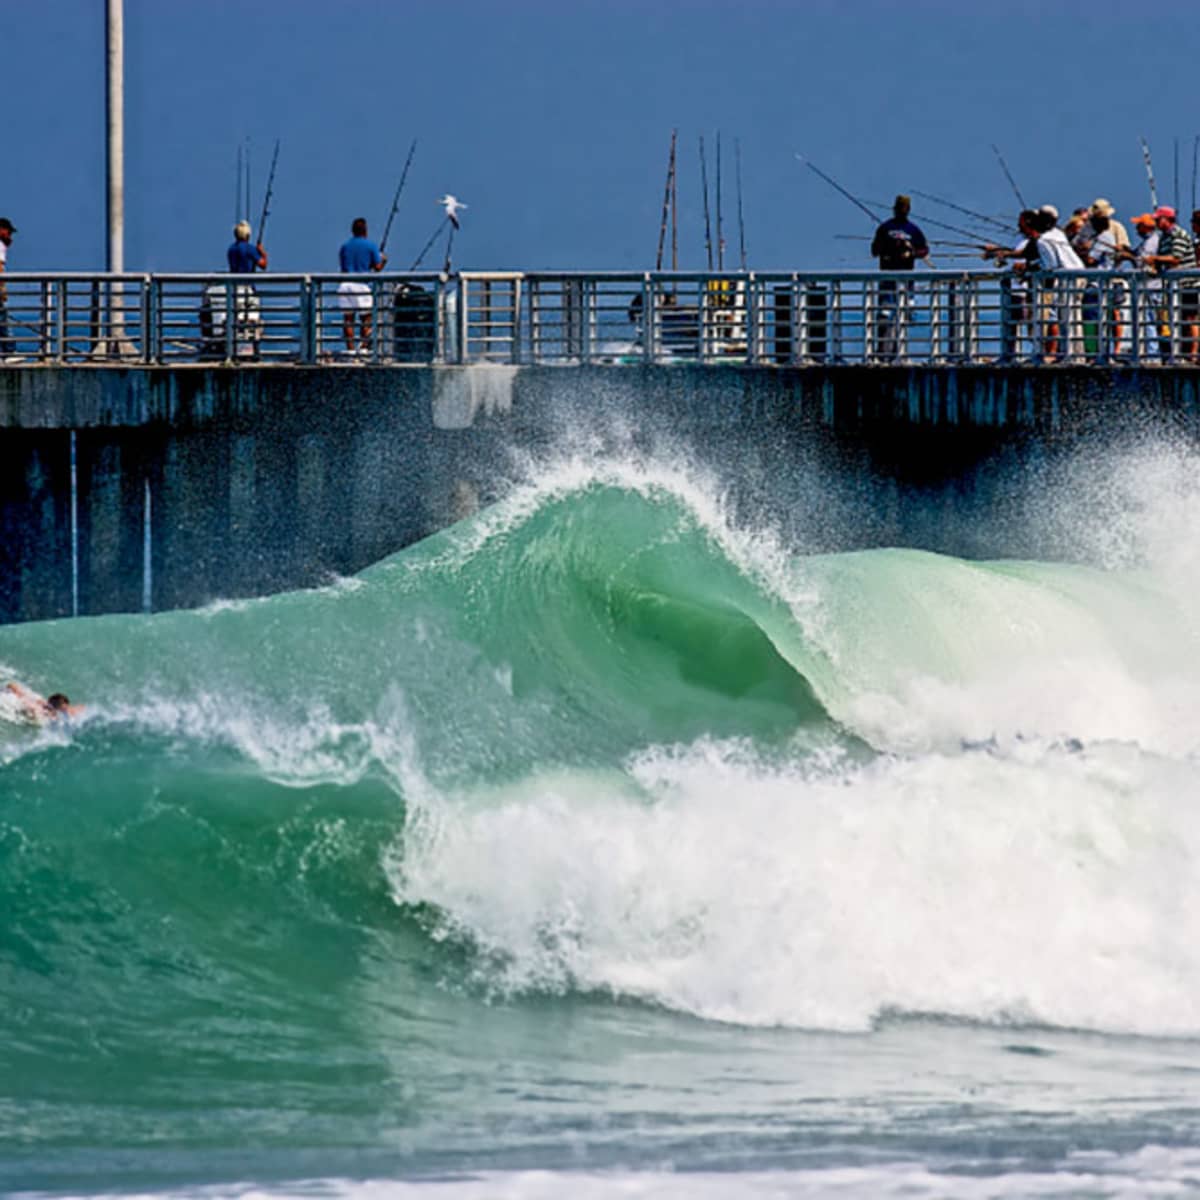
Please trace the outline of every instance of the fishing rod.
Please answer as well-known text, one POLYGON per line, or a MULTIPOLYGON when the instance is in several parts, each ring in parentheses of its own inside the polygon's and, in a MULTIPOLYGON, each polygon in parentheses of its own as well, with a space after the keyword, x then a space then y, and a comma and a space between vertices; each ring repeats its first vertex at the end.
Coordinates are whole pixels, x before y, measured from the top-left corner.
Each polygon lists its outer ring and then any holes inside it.
POLYGON ((722 172, 721 137, 719 129, 716 136, 716 219, 718 260, 718 270, 724 271, 724 257, 725 243, 723 231, 722 208, 722 172))
POLYGON ((699 136, 699 151, 702 179, 704 221, 705 219, 705 240, 708 270, 713 271, 713 261, 711 231, 709 211, 709 196, 703 134, 699 136))
POLYGON ((1191 197, 1191 206, 1193 213, 1196 209, 1197 193, 1197 175, 1198 159, 1200 159, 1200 135, 1195 135, 1193 143, 1192 172, 1191 197))
POLYGON ((815 164, 796 152, 795 157, 868 216, 876 224, 881 223, 881 219, 865 204, 819 168, 815 164))
POLYGON ((672 271, 678 271, 678 231, 677 176, 676 160, 673 154, 671 165, 670 185, 671 195, 671 227, 672 271))
MULTIPOLYGON (((921 223, 930 225, 953 232, 958 233, 964 236, 982 241, 987 240, 988 235, 935 219, 922 214, 920 218, 921 223)), ((869 203, 882 205, 883 202, 872 201, 869 203)))
MULTIPOLYGON (((960 242, 942 239, 928 239, 930 245, 959 249, 972 250, 981 252, 989 248, 990 243, 980 242, 960 242)), ((839 240, 870 241, 874 239, 865 235, 834 234, 834 237, 839 240)))
POLYGON ((742 198, 743 200, 741 165, 740 144, 740 139, 735 139, 735 151, 737 210, 739 237, 740 269, 744 272, 747 268, 747 258, 745 240, 745 231, 742 198))
POLYGON ((1029 209, 1009 169, 1005 160, 998 147, 992 143, 992 148, 998 160, 1002 170, 1008 181, 1020 205, 1022 210, 1029 209))
MULTIPOLYGON (((862 211, 876 224, 882 223, 879 217, 864 203, 848 191, 804 156, 796 152, 795 157, 804 164, 862 211)), ((932 262, 927 258, 916 261, 924 261, 929 269, 935 269, 932 262)), ((968 232, 967 236, 974 236, 968 232)))
POLYGON ((415 271, 420 265, 425 255, 432 246, 441 233, 446 224, 450 223, 450 219, 447 214, 442 220, 435 229, 424 246, 414 262, 410 267, 408 271, 415 271))
POLYGON ((672 131, 663 201, 662 214, 658 241, 655 271, 661 271, 668 220, 670 210, 672 182, 674 173, 676 148, 677 130, 672 131))
POLYGON ((247 134, 245 141, 245 174, 244 178, 245 196, 243 210, 244 218, 248 220, 251 209, 251 141, 247 134))
POLYGON ((241 211, 242 195, 243 157, 244 146, 240 141, 237 145, 235 191, 234 224, 238 223, 242 217, 241 211))
POLYGON ((264 240, 266 223, 270 213, 270 203, 273 193, 273 186, 280 147, 280 140, 276 139, 271 165, 268 176, 264 198, 262 211, 258 228, 257 241, 260 246, 264 240))
POLYGON ((1179 139, 1176 135, 1173 142, 1174 180, 1173 197, 1173 204, 1178 213, 1179 207, 1179 139))
POLYGON ((916 189, 912 189, 912 194, 960 212, 973 218, 990 224, 997 225, 1007 230, 1010 226, 1001 219, 976 212, 958 204, 931 194, 925 193, 916 189))
POLYGON ((1152 208, 1156 209, 1159 205, 1156 186, 1154 176, 1150 149, 1144 136, 1140 138, 1144 163, 1148 181, 1152 208))
POLYGON ((394 198, 379 247, 381 256, 384 253, 392 225, 406 181, 417 144, 418 139, 414 138, 411 144, 394 198))

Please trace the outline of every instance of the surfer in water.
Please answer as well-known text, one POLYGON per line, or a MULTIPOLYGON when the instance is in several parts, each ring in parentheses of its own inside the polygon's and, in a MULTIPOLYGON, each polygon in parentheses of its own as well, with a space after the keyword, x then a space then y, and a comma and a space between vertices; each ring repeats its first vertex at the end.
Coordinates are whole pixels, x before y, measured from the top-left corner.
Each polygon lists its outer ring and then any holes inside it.
POLYGON ((70 703, 69 699, 64 693, 54 693, 48 697, 44 697, 16 682, 9 682, 6 686, 6 691, 16 697, 25 716, 39 725, 63 717, 71 717, 82 713, 84 706, 70 703))

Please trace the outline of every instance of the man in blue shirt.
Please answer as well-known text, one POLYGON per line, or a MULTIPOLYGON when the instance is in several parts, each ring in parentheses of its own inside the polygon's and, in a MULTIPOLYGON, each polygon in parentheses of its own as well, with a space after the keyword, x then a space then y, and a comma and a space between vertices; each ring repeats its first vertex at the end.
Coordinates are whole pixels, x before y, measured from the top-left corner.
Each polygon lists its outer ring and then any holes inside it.
MULTIPOLYGON (((356 352, 364 356, 368 353, 372 330, 371 311, 373 303, 370 286, 364 282, 347 280, 338 286, 339 305, 343 311, 343 330, 348 355, 356 355, 355 336, 355 314, 358 314, 359 331, 358 336, 359 348, 356 352)), ((339 249, 339 261, 341 273, 358 275, 383 270, 387 260, 375 242, 367 238, 367 221, 360 217, 352 221, 351 236, 339 249)))
POLYGON ((912 271, 917 259, 927 257, 929 252, 927 241, 921 229, 908 219, 911 207, 910 197, 899 194, 895 199, 892 218, 881 223, 876 230, 871 248, 871 254, 880 259, 880 269, 886 271, 912 271))
POLYGON ((266 270, 268 261, 267 255, 260 241, 253 248, 250 243, 251 227, 249 222, 242 220, 234 228, 235 242, 228 247, 227 256, 230 272, 248 275, 256 270, 266 270))

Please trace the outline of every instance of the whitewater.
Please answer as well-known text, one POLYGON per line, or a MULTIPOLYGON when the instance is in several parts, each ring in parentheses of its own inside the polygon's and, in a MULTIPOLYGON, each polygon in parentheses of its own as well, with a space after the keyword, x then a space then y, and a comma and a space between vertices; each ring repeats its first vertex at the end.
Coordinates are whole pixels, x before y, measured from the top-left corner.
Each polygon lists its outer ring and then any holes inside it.
POLYGON ((993 552, 967 558, 902 546, 813 553, 798 513, 785 521, 733 500, 719 473, 679 453, 545 454, 496 505, 349 578, 310 590, 183 611, 0 627, 0 675, 87 705, 73 721, 34 727, 0 699, 0 1189, 11 1195, 548 1197, 553 1196, 1184 1196, 1200 1190, 1200 633, 1200 484, 1190 448, 1149 441, 1079 458, 1040 486, 1020 525, 974 531, 993 552), (1039 558, 1006 552, 1018 544, 1053 549, 1039 558))

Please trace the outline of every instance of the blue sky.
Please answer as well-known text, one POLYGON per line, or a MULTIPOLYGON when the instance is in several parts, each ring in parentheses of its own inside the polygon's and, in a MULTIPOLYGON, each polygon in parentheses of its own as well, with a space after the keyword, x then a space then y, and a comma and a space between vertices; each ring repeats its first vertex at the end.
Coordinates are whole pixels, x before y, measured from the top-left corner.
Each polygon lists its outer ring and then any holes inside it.
MULTIPOLYGON (((1124 218, 1149 206, 1138 137, 1150 138, 1161 201, 1174 193, 1173 146, 1180 140, 1180 202, 1191 205, 1193 139, 1200 131, 1200 20, 1184 6, 1154 11, 1103 2, 1011 3, 729 0, 126 0, 127 269, 221 270, 233 220, 237 144, 250 138, 255 222, 273 140, 283 143, 267 240, 275 270, 333 270, 351 218, 363 214, 380 234, 410 141, 420 142, 391 238, 392 266, 407 267, 439 221, 436 198, 449 189, 469 204, 454 256, 459 268, 644 269, 653 267, 670 131, 679 128, 680 266, 700 270, 706 261, 697 139, 706 136, 712 185, 714 136, 723 135, 726 265, 739 262, 732 144, 740 139, 748 265, 764 270, 864 266, 862 245, 832 235, 869 233, 868 219, 794 159, 801 151, 860 197, 886 201, 898 190, 920 189, 986 212, 1008 214, 1017 206, 990 147, 998 143, 1028 201, 1070 207, 1107 195, 1124 218)), ((93 269, 104 265, 104 0, 3 0, 4 86, 8 96, 0 206, 19 228, 10 270, 93 269)), ((917 199, 913 213, 960 223, 956 214, 917 199)))

